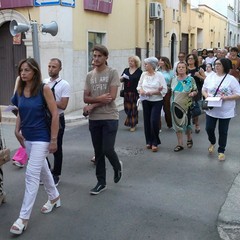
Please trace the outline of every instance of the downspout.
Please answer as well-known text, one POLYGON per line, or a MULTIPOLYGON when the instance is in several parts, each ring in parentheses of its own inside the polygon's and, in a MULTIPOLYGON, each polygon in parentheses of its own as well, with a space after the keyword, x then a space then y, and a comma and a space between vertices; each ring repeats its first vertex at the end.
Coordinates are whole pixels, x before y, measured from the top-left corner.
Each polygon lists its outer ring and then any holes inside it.
MULTIPOLYGON (((140 12, 139 3, 140 5, 139 0, 137 0, 136 3, 136 9, 135 24, 135 47, 136 55, 138 55, 139 45, 139 17, 140 13, 139 10, 140 12)), ((140 58, 141 60, 141 56, 139 56, 140 58)), ((141 55, 140 53, 139 55, 141 55)))
POLYGON ((146 35, 145 33, 146 37, 146 57, 149 57, 149 29, 150 25, 149 20, 149 0, 145 0, 146 8, 146 35))
POLYGON ((179 2, 179 22, 178 20, 179 26, 179 48, 178 52, 182 51, 181 50, 182 36, 181 24, 182 16, 182 15, 181 0, 179 2))

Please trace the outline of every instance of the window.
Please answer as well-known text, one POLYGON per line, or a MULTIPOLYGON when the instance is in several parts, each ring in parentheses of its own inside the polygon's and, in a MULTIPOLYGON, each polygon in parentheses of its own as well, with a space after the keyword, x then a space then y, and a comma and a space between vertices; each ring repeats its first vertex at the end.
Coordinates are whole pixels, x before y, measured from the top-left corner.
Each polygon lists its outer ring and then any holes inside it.
POLYGON ((187 10, 187 0, 183 0, 182 3, 182 12, 185 12, 186 14, 187 10))
POLYGON ((92 68, 92 48, 95 46, 93 45, 100 44, 104 44, 105 35, 106 35, 105 33, 91 32, 89 32, 88 35, 88 70, 89 72, 92 68))

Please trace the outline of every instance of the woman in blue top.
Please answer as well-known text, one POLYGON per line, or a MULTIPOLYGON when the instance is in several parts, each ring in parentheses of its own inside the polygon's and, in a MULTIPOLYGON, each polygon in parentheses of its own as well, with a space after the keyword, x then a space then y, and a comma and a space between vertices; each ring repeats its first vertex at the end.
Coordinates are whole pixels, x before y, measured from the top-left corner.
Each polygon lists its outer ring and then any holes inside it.
POLYGON ((25 181, 25 193, 19 217, 12 226, 10 230, 11 233, 19 235, 26 229, 37 194, 39 186, 40 177, 44 184, 48 197, 48 201, 44 205, 41 210, 42 213, 48 213, 52 211, 53 207, 60 207, 60 198, 59 193, 55 186, 51 173, 46 160, 45 159, 48 153, 54 153, 57 149, 58 119, 59 119, 56 104, 51 89, 46 85, 42 86, 42 79, 39 67, 36 61, 32 58, 22 60, 19 64, 18 71, 20 78, 17 87, 17 89, 12 99, 13 104, 18 107, 19 112, 17 116, 15 131, 15 135, 20 143, 26 150, 29 158, 26 170, 25 181), (49 109, 52 115, 51 131, 49 132, 45 118, 45 112, 43 104, 43 97, 45 98, 49 109))
MULTIPOLYGON (((165 120, 168 128, 172 128, 172 121, 170 108, 171 90, 171 81, 174 75, 171 64, 168 58, 166 57, 160 57, 159 60, 158 65, 159 63, 159 67, 158 71, 160 71, 163 75, 166 82, 167 83, 168 91, 164 97, 163 100, 163 108, 165 115, 165 120)), ((160 131, 161 129, 161 117, 160 119, 160 131)))

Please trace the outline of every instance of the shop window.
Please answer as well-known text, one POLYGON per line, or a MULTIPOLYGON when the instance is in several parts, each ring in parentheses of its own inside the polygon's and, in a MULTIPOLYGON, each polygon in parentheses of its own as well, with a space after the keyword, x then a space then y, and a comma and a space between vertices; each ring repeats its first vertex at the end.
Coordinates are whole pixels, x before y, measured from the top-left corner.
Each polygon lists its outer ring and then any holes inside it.
POLYGON ((88 32, 88 70, 89 72, 92 68, 92 47, 93 49, 94 45, 99 44, 104 44, 105 40, 105 38, 106 34, 104 33, 92 32, 88 32))

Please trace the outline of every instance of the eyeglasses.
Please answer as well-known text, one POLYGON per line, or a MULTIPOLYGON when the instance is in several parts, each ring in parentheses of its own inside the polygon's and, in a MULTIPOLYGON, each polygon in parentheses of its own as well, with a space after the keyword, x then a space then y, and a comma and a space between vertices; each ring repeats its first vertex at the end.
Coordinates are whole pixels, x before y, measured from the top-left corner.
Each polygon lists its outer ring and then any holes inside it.
POLYGON ((189 57, 188 60, 191 59, 193 60, 194 58, 193 57, 189 57))
POLYGON ((181 55, 177 56, 180 58, 184 58, 186 56, 181 55))

